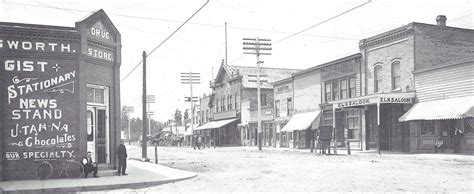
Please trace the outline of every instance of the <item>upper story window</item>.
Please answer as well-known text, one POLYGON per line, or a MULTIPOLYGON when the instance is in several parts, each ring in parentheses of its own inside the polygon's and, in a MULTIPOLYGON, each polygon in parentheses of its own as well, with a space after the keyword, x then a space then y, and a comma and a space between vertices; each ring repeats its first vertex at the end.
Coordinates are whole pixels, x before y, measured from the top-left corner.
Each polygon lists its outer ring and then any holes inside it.
POLYGON ((234 104, 235 108, 233 109, 237 109, 237 92, 234 97, 234 104))
POLYGON ((349 76, 341 79, 338 79, 326 82, 324 85, 324 93, 325 97, 324 98, 325 102, 327 102, 335 100, 344 99, 354 97, 356 97, 356 80, 355 76, 349 76))
POLYGON ((331 82, 327 83, 325 85, 325 98, 326 102, 327 102, 331 101, 332 97, 331 96, 331 82))
POLYGON ((332 94, 333 100, 339 100, 339 83, 338 81, 334 81, 332 84, 332 94))
POLYGON ((233 100, 232 95, 229 95, 228 100, 228 105, 229 103, 228 108, 228 110, 232 110, 233 108, 233 103, 232 105, 233 100))
POLYGON ((379 65, 374 67, 374 92, 376 93, 381 91, 382 76, 381 75, 382 70, 382 66, 379 65))
POLYGON ((290 116, 292 115, 293 111, 293 107, 292 98, 287 98, 287 115, 290 116))
POLYGON ((400 87, 400 61, 394 61, 391 65, 391 70, 392 86, 392 90, 399 89, 400 87))
POLYGON ((340 87, 341 99, 345 99, 348 98, 348 83, 347 85, 348 80, 346 79, 342 79, 344 80, 340 80, 340 87))
POLYGON ((357 96, 356 91, 356 79, 354 77, 350 77, 352 78, 349 78, 349 96, 350 98, 355 97, 357 96))
POLYGON ((219 112, 219 100, 217 97, 216 99, 215 102, 216 100, 215 105, 215 112, 219 112))
POLYGON ((275 117, 280 117, 280 102, 281 101, 277 100, 275 102, 275 117))
POLYGON ((225 108, 226 106, 226 97, 224 96, 222 96, 221 109, 222 112, 226 110, 225 108))
POLYGON ((265 93, 263 93, 260 95, 261 97, 260 101, 261 99, 261 106, 266 106, 267 104, 267 97, 265 93))

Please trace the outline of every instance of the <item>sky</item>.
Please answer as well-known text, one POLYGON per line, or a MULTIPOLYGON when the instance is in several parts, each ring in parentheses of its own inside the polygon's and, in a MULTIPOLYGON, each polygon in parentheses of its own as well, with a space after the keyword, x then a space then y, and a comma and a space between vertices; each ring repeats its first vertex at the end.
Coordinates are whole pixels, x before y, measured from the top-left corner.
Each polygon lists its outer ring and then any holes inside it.
MULTIPOLYGON (((209 3, 147 59, 147 94, 156 96, 156 103, 150 105, 150 109, 154 112, 153 119, 163 122, 171 118, 176 108, 183 110, 190 107, 189 103, 184 102, 184 96, 190 96, 190 86, 180 83, 180 73, 185 72, 201 73, 201 84, 193 85, 193 97, 212 93, 208 83, 215 78, 222 60, 226 58, 226 45, 224 25, 227 21, 227 59, 229 65, 255 66, 256 62, 255 56, 243 54, 242 38, 266 38, 272 40, 272 55, 262 57, 265 67, 274 67, 300 69, 305 69, 359 52, 358 44, 360 40, 414 22, 435 24, 436 15, 447 15, 447 26, 474 29, 473 3, 469 0, 387 0, 339 0, 329 1, 311 0, 210 0, 209 3), (362 4, 363 6, 323 23, 322 22, 362 4), (301 33, 296 33, 311 28, 301 33)), ((0 0, 0 21, 74 27, 75 22, 83 19, 95 11, 103 8, 122 35, 121 92, 121 104, 134 107, 133 117, 141 117, 142 67, 140 66, 124 79, 141 60, 142 51, 151 52, 207 1, 203 0, 83 0, 79 1, 63 0, 0 0)))

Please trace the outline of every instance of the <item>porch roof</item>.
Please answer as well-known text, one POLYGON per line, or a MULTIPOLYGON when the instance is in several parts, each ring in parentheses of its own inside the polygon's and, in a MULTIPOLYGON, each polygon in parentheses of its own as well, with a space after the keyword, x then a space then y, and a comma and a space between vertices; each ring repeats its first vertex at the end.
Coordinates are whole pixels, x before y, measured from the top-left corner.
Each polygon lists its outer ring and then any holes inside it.
POLYGON ((430 101, 417 103, 409 110, 403 115, 399 119, 400 122, 410 121, 417 120, 438 120, 457 119, 461 119, 465 118, 474 117, 474 96, 469 96, 467 97, 463 97, 447 99, 430 101))

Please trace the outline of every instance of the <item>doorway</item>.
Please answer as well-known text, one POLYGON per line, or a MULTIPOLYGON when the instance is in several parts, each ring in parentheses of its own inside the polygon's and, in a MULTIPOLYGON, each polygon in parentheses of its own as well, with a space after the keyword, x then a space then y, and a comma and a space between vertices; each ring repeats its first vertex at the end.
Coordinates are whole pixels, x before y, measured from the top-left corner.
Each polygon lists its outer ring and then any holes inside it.
POLYGON ((108 116, 109 112, 108 107, 108 89, 107 87, 91 85, 87 84, 87 109, 86 113, 87 131, 87 151, 92 154, 93 161, 104 164, 110 164, 110 132, 108 116))

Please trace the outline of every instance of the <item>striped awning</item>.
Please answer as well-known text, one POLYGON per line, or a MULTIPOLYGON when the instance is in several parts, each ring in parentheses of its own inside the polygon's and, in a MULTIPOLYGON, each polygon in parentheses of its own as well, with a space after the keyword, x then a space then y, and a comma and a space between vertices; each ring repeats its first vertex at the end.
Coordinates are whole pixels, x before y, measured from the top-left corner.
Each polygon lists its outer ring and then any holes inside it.
POLYGON ((313 122, 315 122, 319 121, 319 116, 321 111, 314 111, 316 112, 311 112, 301 113, 293 115, 289 122, 280 130, 284 132, 289 132, 297 130, 305 130, 312 126, 313 122))
POLYGON ((423 102, 414 104, 412 108, 399 118, 400 123, 401 122, 419 120, 438 120, 457 119, 461 119, 465 118, 474 117, 474 96, 467 97, 454 98, 439 100, 423 102))

